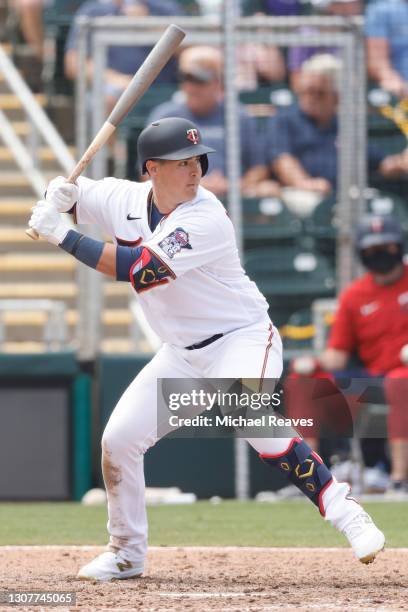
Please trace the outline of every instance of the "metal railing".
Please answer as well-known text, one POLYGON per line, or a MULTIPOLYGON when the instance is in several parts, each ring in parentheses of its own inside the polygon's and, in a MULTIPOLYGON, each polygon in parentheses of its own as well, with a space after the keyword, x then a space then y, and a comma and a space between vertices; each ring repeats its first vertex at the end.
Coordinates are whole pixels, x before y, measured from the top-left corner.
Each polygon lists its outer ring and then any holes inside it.
MULTIPOLYGON (((76 163, 70 152, 67 146, 50 120, 44 111, 38 103, 35 97, 0 44, 0 69, 4 75, 10 89, 19 98, 27 116, 40 135, 52 150, 58 162, 68 176, 76 163)), ((25 164, 23 168, 37 193, 39 187, 38 178, 35 174, 35 169, 34 165, 25 164)), ((24 147, 28 156, 28 151, 20 139, 15 134, 14 145, 10 139, 6 142, 19 164, 18 156, 20 152, 19 146, 24 147), (19 145, 15 146, 18 139, 19 145)), ((4 130, 0 128, 0 134, 4 134, 4 130)), ((1 123, 5 124, 2 117, 1 123)), ((42 195, 43 192, 37 195, 42 195)))

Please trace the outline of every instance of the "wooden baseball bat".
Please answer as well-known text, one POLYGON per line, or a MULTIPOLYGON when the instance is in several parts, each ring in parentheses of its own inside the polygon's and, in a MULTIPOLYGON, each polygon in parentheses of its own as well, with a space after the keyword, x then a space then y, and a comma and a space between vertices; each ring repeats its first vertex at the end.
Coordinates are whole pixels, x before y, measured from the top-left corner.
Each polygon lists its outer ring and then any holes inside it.
MULTIPOLYGON (((67 179, 67 182, 74 183, 79 176, 92 160, 101 147, 106 143, 121 122, 131 109, 142 97, 180 45, 186 34, 182 29, 172 23, 162 35, 119 98, 109 116, 67 179)), ((28 228, 25 233, 36 241, 39 237, 36 231, 28 228)))

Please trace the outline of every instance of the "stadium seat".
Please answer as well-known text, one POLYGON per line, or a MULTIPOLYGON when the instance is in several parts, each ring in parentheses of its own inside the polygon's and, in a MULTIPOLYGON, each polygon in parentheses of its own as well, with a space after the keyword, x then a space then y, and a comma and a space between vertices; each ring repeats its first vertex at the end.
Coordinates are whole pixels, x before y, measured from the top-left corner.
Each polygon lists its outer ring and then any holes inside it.
POLYGON ((132 180, 138 179, 137 164, 137 149, 136 144, 139 136, 146 124, 149 115, 152 109, 165 102, 170 100, 178 88, 177 84, 157 84, 148 89, 136 106, 130 111, 128 115, 122 122, 119 128, 119 135, 126 143, 127 153, 126 174, 126 178, 132 180))
POLYGON ((269 248, 255 249, 246 253, 245 260, 245 268, 250 278, 256 282, 270 304, 271 315, 276 325, 281 325, 287 322, 292 313, 310 305, 313 300, 319 297, 329 297, 333 296, 335 288, 334 272, 328 260, 323 256, 311 250, 304 250, 294 246, 281 246, 277 248, 269 248))
POLYGON ((243 232, 245 249, 254 248, 265 245, 278 244, 288 244, 293 243, 300 236, 302 228, 301 221, 290 212, 280 199, 276 198, 248 198, 243 200, 242 204, 243 214, 243 232))
MULTIPOLYGON (((407 146, 406 137, 403 132, 407 130, 408 120, 407 100, 401 101, 384 90, 380 89, 376 85, 372 85, 368 92, 368 109, 367 118, 369 146, 376 150, 377 154, 390 155, 402 152, 407 146)), ((393 179, 384 179, 379 173, 370 172, 369 184, 380 190, 396 193, 405 198, 407 191, 407 178, 393 179)))
POLYGON ((84 0, 55 0, 45 7, 43 14, 43 21, 45 34, 45 38, 52 41, 54 45, 54 54, 49 54, 45 57, 47 65, 44 71, 46 78, 46 92, 50 95, 60 94, 73 95, 73 83, 65 77, 64 70, 64 62, 65 44, 69 29, 75 13, 84 0))
POLYGON ((402 151, 406 146, 406 138, 403 133, 401 126, 397 125, 394 114, 400 112, 408 114, 400 108, 399 100, 387 92, 375 86, 369 89, 368 94, 368 106, 367 121, 369 145, 377 149, 386 155, 394 154, 402 151))
MULTIPOLYGON (((285 325, 280 330, 285 350, 296 351, 306 350, 310 351, 315 349, 314 345, 314 341, 316 334, 316 327, 313 315, 313 308, 303 309, 292 314, 285 325)), ((324 315, 322 321, 324 328, 324 336, 327 337, 334 318, 334 312, 327 311, 324 315)))
POLYGON ((159 105, 170 100, 178 88, 177 84, 170 83, 168 84, 156 84, 151 86, 144 94, 138 103, 133 108, 121 124, 120 129, 125 131, 131 128, 142 128, 145 126, 147 118, 153 109, 159 105))
POLYGON ((316 207, 311 216, 304 219, 303 224, 304 235, 312 237, 317 250, 334 261, 335 251, 336 228, 334 219, 336 200, 335 194, 331 194, 326 198, 316 207))
POLYGON ((73 16, 84 0, 53 0, 53 2, 47 5, 44 10, 43 19, 46 27, 70 26, 73 16))
POLYGON ((250 115, 261 119, 266 118, 272 115, 276 112, 277 108, 287 106, 293 103, 294 97, 292 93, 285 82, 277 82, 267 86, 261 86, 251 91, 242 90, 239 95, 239 99, 246 107, 247 111, 250 115))
POLYGON ((315 331, 312 321, 312 315, 310 309, 303 309, 292 314, 285 325, 279 330, 283 341, 284 348, 287 350, 311 350, 315 331))
POLYGON ((178 0, 178 3, 188 16, 199 16, 200 14, 200 2, 197 0, 178 0))
POLYGON ((239 96, 240 101, 244 104, 272 104, 275 106, 287 106, 293 102, 293 95, 286 82, 282 81, 283 82, 276 82, 269 85, 261 85, 255 89, 251 90, 244 90, 240 91, 239 96))

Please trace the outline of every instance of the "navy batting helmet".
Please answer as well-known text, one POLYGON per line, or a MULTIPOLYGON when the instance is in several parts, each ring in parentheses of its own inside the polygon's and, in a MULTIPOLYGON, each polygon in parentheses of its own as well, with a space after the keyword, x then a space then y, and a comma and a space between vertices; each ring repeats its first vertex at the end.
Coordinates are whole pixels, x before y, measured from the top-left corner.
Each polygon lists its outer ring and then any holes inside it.
POLYGON ((141 133, 138 140, 137 147, 138 158, 142 174, 146 173, 146 162, 150 159, 177 160, 187 159, 196 156, 200 156, 203 177, 208 169, 208 161, 207 154, 215 151, 202 143, 202 138, 199 129, 189 120, 177 117, 169 117, 154 122, 147 126, 141 133))
POLYGON ((404 239, 402 229, 398 221, 391 216, 369 215, 362 219, 357 228, 356 237, 356 246, 359 251, 373 246, 377 246, 389 243, 395 243, 402 244, 404 239))

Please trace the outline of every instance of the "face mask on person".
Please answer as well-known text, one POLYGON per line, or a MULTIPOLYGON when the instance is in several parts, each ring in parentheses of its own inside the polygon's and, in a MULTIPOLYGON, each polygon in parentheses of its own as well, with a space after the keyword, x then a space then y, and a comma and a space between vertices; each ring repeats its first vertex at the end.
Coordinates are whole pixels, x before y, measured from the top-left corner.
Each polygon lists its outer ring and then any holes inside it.
POLYGON ((361 251, 360 256, 363 266, 372 272, 385 274, 392 271, 397 266, 401 264, 403 260, 403 251, 401 245, 395 245, 398 249, 393 248, 392 250, 388 247, 378 247, 374 249, 366 249, 365 251, 361 251))

